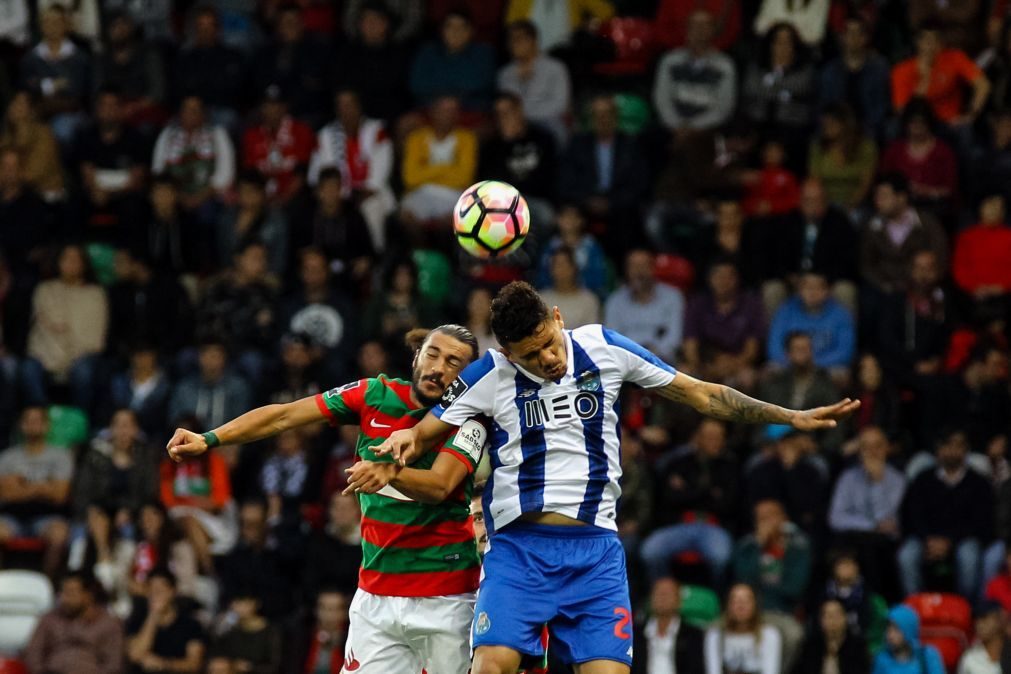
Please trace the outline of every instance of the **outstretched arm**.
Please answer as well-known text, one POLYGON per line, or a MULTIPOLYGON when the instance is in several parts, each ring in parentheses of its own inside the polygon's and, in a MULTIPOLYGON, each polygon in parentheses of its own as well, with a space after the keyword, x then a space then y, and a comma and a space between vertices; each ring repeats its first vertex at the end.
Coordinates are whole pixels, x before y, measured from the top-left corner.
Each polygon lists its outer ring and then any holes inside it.
MULTIPOLYGON (((211 431, 220 445, 241 444, 252 442, 276 435, 288 430, 313 423, 326 421, 326 417, 318 405, 314 397, 307 397, 290 403, 266 405, 250 411, 234 419, 211 431)), ((196 456, 205 452, 209 447, 207 437, 186 429, 178 428, 167 445, 168 452, 171 458, 178 462, 189 456, 196 456)))
POLYGON ((667 386, 656 389, 659 394, 673 401, 686 404, 703 414, 727 421, 750 423, 788 424, 804 432, 836 427, 837 421, 847 417, 859 408, 860 402, 847 398, 833 405, 809 410, 791 410, 755 399, 724 385, 701 381, 683 373, 679 373, 667 386))

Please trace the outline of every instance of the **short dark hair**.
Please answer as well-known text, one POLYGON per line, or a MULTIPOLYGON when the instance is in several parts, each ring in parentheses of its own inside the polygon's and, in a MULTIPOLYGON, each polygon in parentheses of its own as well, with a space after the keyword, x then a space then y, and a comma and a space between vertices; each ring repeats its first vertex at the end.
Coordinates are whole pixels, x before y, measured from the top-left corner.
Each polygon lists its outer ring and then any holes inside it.
POLYGON ((784 336, 784 347, 787 351, 796 339, 805 339, 812 340, 811 335, 807 332, 800 330, 791 330, 784 336))
POLYGON ((875 188, 887 185, 897 194, 910 195, 910 188, 908 179, 902 173, 893 172, 881 175, 875 183, 875 188))
POLYGON ((150 581, 156 578, 160 578, 164 580, 175 590, 178 586, 177 578, 175 575, 169 568, 161 566, 154 569, 149 573, 147 580, 150 581))
POLYGON ((551 260, 558 256, 562 256, 568 259, 573 266, 578 268, 575 253, 571 247, 563 245, 557 248, 551 252, 551 260))
POLYGON ((333 166, 328 166, 320 171, 317 180, 317 186, 321 185, 325 182, 331 180, 336 180, 343 183, 343 176, 338 168, 333 166))
POLYGON ((504 346, 511 343, 515 343, 531 336, 542 323, 549 318, 549 309, 535 289, 528 283, 521 281, 514 281, 502 288, 493 300, 491 307, 491 329, 499 343, 504 346))
POLYGON ((445 14, 441 23, 444 25, 448 19, 455 17, 463 20, 469 24, 473 25, 473 16, 465 7, 457 6, 448 10, 445 14))
POLYGON ((508 33, 519 32, 524 34, 531 39, 537 40, 538 36, 538 30, 535 24, 529 20, 521 19, 510 23, 505 27, 508 33))

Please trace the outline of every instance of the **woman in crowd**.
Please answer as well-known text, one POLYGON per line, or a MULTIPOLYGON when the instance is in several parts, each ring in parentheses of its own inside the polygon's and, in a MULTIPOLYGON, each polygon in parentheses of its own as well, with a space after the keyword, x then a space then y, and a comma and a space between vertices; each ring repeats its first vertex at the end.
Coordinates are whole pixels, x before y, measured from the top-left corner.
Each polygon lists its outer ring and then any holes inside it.
POLYGON ((754 589, 747 584, 735 584, 729 592, 723 617, 718 624, 707 631, 704 645, 706 674, 781 674, 782 637, 774 627, 763 623, 754 589))
POLYGON ((812 141, 809 156, 809 176, 820 179, 830 203, 851 212, 860 207, 866 200, 875 174, 878 158, 877 148, 873 141, 862 134, 851 109, 845 103, 828 106, 821 114, 821 128, 818 136, 812 141))
POLYGON ((867 647, 863 639, 853 633, 847 622, 847 615, 843 605, 837 600, 831 599, 824 602, 821 607, 818 625, 811 628, 805 641, 801 655, 793 670, 795 674, 863 674, 869 670, 867 647))

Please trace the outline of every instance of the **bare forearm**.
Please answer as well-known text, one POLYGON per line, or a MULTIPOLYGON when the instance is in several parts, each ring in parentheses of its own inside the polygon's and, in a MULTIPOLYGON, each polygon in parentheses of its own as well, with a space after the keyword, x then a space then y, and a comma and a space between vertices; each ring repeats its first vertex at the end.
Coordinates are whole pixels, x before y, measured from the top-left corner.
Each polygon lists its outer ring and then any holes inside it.
POLYGON ((400 469, 398 475, 389 483, 395 488, 406 496, 423 503, 442 503, 451 491, 451 487, 445 477, 431 470, 424 470, 407 467, 400 469))
POLYGON ((433 414, 430 413, 425 416, 423 420, 413 428, 417 442, 423 451, 431 450, 453 427, 443 422, 433 414))
POLYGON ((755 399, 724 385, 697 380, 681 373, 669 386, 658 389, 660 394, 671 400, 689 405, 701 413, 719 419, 733 422, 790 424, 795 411, 755 399))
POLYGON ((213 431, 222 445, 250 443, 279 434, 287 430, 314 422, 323 420, 322 414, 311 397, 287 404, 275 404, 263 406, 250 411, 226 423, 213 431))

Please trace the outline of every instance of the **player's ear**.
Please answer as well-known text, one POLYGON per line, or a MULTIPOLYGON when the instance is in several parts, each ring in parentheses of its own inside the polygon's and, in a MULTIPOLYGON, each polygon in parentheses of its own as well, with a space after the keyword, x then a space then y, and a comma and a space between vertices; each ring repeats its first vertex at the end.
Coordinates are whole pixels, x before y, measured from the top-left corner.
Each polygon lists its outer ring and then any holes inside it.
POLYGON ((558 307, 554 306, 552 310, 554 320, 559 328, 560 329, 564 329, 564 321, 558 307))

